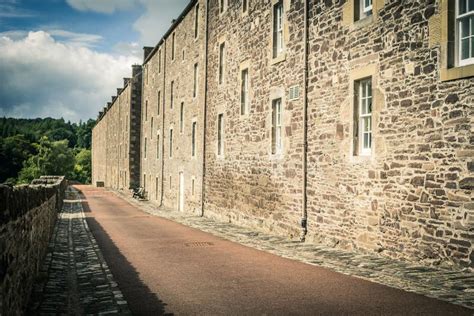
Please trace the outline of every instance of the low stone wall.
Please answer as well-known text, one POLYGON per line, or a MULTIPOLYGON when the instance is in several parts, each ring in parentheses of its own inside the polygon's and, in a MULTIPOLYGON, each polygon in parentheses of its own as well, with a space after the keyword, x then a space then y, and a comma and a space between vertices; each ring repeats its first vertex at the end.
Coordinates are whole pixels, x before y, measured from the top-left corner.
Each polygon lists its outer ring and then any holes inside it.
POLYGON ((27 185, 12 187, 0 185, 0 315, 11 315, 22 314, 26 307, 34 281, 47 249, 48 243, 53 231, 58 212, 61 208, 67 183, 64 177, 41 177, 40 179, 33 181, 32 185, 27 185))

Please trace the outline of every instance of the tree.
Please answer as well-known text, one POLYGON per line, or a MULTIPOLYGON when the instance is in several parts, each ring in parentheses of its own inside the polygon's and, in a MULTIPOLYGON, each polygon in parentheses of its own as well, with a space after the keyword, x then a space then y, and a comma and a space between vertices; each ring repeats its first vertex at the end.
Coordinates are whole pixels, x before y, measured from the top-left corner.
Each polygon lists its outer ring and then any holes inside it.
POLYGON ((19 175, 19 183, 28 183, 42 175, 63 175, 67 177, 72 177, 75 163, 74 153, 72 149, 68 147, 68 141, 64 140, 51 142, 47 137, 41 137, 39 144, 34 144, 38 153, 30 157, 24 164, 24 166, 19 175))
POLYGON ((20 134, 4 138, 5 139, 0 138, 0 183, 6 182, 9 178, 16 178, 17 174, 21 170, 23 166, 23 162, 32 154, 33 154, 35 149, 29 140, 25 138, 25 136, 20 134))
POLYGON ((91 151, 87 149, 83 149, 79 151, 75 158, 76 162, 76 163, 74 167, 74 174, 73 179, 85 184, 89 184, 91 181, 91 172, 92 168, 91 163, 91 151))

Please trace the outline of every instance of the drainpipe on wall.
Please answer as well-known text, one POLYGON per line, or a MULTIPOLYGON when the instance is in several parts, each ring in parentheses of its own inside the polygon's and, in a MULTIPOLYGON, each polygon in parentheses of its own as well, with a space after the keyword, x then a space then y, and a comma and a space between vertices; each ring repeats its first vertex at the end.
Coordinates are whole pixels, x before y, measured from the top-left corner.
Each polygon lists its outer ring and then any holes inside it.
POLYGON ((304 108, 303 113, 303 190, 302 207, 301 230, 300 241, 303 242, 306 240, 307 228, 307 221, 308 217, 307 210, 307 160, 308 142, 307 138, 308 120, 308 115, 307 111, 308 107, 308 100, 307 96, 308 84, 308 19, 308 0, 304 0, 304 5, 304 46, 304 85, 303 104, 304 108))
POLYGON ((208 88, 208 35, 209 27, 208 29, 209 11, 209 0, 206 0, 206 19, 205 23, 206 27, 205 36, 205 57, 204 55, 205 79, 204 77, 205 82, 203 118, 203 131, 202 129, 203 137, 203 144, 202 142, 203 150, 202 179, 201 192, 202 190, 201 203, 201 217, 205 216, 204 215, 205 203, 205 180, 206 168, 205 170, 206 162, 206 141, 207 119, 207 106, 208 92, 207 94, 208 88))
MULTIPOLYGON (((160 203, 160 207, 164 206, 163 205, 164 195, 164 162, 165 156, 164 152, 165 144, 165 114, 166 106, 165 102, 166 98, 166 53, 167 49, 166 48, 167 41, 166 38, 163 42, 164 47, 163 52, 163 65, 162 69, 163 73, 163 88, 161 104, 162 104, 162 127, 161 140, 162 144, 161 153, 161 186, 160 203)), ((161 60, 158 61, 161 63, 161 60)))

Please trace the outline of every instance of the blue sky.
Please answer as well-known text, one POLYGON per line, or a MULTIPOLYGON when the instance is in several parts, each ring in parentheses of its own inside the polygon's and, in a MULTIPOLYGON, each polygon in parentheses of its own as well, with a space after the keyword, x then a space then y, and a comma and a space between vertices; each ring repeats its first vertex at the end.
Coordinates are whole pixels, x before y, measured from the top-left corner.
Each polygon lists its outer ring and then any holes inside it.
POLYGON ((179 15, 190 0, 0 0, 0 91, 0 116, 21 117, 61 117, 73 121, 84 120, 95 116, 122 83, 122 78, 130 75, 132 63, 142 63, 142 46, 154 46, 171 24, 171 20, 179 15))

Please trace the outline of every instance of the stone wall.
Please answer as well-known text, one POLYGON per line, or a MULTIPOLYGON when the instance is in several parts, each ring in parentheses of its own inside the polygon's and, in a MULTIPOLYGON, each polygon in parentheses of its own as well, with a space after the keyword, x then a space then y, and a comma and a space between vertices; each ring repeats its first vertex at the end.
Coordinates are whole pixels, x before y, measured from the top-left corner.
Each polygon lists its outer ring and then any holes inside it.
POLYGON ((22 314, 26 307, 35 278, 46 252, 49 240, 52 234, 57 215, 61 208, 67 183, 64 177, 42 177, 36 184, 12 187, 0 185, 0 314, 7 315, 22 314))
POLYGON ((167 34, 154 49, 144 63, 142 127, 142 152, 141 156, 142 178, 142 184, 145 188, 149 200, 161 205, 175 209, 179 209, 180 175, 182 173, 183 186, 183 211, 201 215, 203 140, 205 90, 205 68, 206 56, 205 52, 206 24, 206 1, 201 0, 191 2, 167 34), (195 136, 195 152, 192 156, 192 130, 194 121, 196 123, 195 136), (194 68, 197 64, 197 76, 196 93, 194 93, 194 68), (173 130, 172 157, 170 153, 170 130, 173 130), (174 40, 174 59, 172 53, 174 40), (198 19, 196 33, 196 15, 198 19), (183 105, 183 113, 181 117, 181 109, 183 105), (173 84, 173 94, 170 92, 173 84), (145 141, 147 144, 145 154, 145 141))
POLYGON ((440 80, 440 68, 442 57, 439 45, 430 45, 431 39, 437 37, 436 31, 429 29, 429 19, 440 12, 440 1, 374 1, 375 12, 371 17, 354 23, 350 15, 353 1, 329 1, 314 3, 310 11, 309 98, 308 204, 309 239, 331 245, 375 251, 391 257, 420 261, 430 264, 446 263, 474 267, 474 233, 473 157, 474 79, 470 78, 444 82, 440 80), (353 138, 354 80, 371 76, 373 84, 373 130, 374 148, 369 157, 354 155, 353 138))
MULTIPOLYGON (((474 268, 474 221, 473 170, 474 66, 447 68, 448 0, 403 1, 397 0, 373 0, 372 14, 355 21, 358 0, 315 1, 283 0, 282 52, 273 57, 273 28, 276 0, 248 1, 248 11, 244 13, 241 1, 223 1, 225 10, 220 10, 220 0, 201 1, 193 0, 174 23, 156 47, 145 49, 141 139, 141 183, 146 189, 149 199, 162 206, 175 209, 179 206, 179 173, 184 173, 185 211, 276 232, 296 239, 303 232, 302 223, 308 222, 306 240, 338 247, 376 252, 389 257, 474 268), (370 78, 372 84, 372 148, 362 156, 357 150, 356 95, 357 81, 370 78), (282 149, 272 154, 272 102, 280 97, 282 102, 281 121, 282 149), (249 69, 249 106, 246 114, 240 114, 241 70, 249 69), (190 124, 195 119, 198 129, 197 157, 190 156, 190 124), (192 99, 193 67, 194 63, 206 65, 205 72, 199 66, 199 93, 192 99), (223 115, 223 154, 217 154, 218 116, 223 115), (198 37, 194 38, 194 8, 199 3, 201 20, 198 37), (224 46, 223 83, 219 83, 220 47, 224 46), (180 133, 180 102, 185 105, 183 134, 180 133), (173 128, 173 158, 169 154, 169 136, 173 128), (171 82, 174 82, 173 105, 171 110, 171 82), (173 38, 175 43, 175 59, 171 58, 173 38)), ((101 169, 111 168, 109 158, 101 169)))
POLYGON ((229 1, 224 12, 219 14, 218 1, 211 1, 209 12, 208 101, 207 107, 205 199, 205 214, 222 220, 241 223, 293 236, 299 236, 302 212, 303 168, 303 96, 289 100, 288 93, 290 87, 297 87, 302 92, 304 70, 303 7, 300 1, 284 1, 284 27, 285 47, 279 58, 273 58, 272 53, 273 32, 272 1, 249 1, 249 11, 244 14, 240 1, 229 1), (272 155, 272 100, 282 98, 282 151, 272 155), (242 116, 240 111, 241 71, 244 67, 249 69, 250 89, 248 112, 242 116), (224 155, 217 155, 217 118, 219 114, 224 114, 224 155), (218 73, 219 61, 219 46, 225 42, 224 75, 223 83, 219 83, 218 73))
POLYGON ((141 93, 142 83, 141 66, 134 65, 132 73, 133 78, 124 78, 124 88, 117 89, 117 96, 112 97, 112 102, 109 102, 99 116, 98 121, 92 132, 92 181, 94 185, 104 185, 111 188, 121 190, 127 190, 132 187, 136 187, 139 183, 140 164, 139 157, 140 135, 141 93))

